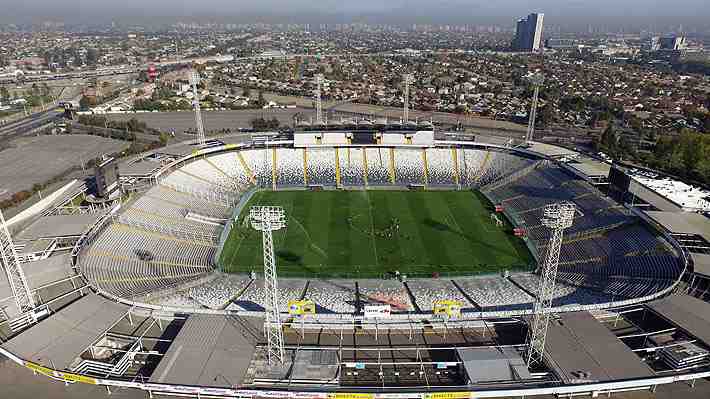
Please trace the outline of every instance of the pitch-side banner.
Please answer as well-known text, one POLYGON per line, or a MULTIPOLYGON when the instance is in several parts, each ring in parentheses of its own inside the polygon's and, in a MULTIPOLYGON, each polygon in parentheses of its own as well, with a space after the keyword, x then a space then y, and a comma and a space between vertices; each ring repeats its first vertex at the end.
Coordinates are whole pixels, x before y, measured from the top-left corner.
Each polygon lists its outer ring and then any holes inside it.
POLYGON ((364 318, 386 318, 390 317, 391 313, 391 306, 387 304, 382 305, 364 305, 364 318))

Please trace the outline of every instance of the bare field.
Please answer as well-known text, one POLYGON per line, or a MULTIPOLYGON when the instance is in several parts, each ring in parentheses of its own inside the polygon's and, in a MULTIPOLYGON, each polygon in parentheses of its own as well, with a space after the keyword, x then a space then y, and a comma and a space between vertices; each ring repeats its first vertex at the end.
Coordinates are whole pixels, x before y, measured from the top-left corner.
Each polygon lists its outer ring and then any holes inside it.
POLYGON ((126 142, 88 135, 62 135, 58 136, 43 136, 23 138, 15 140, 11 143, 10 147, 0 152, 0 188, 7 190, 4 195, 0 195, 0 199, 20 191, 29 189, 35 184, 41 184, 75 166, 80 167, 80 161, 86 162, 103 154, 117 152, 127 148, 129 144, 126 142))

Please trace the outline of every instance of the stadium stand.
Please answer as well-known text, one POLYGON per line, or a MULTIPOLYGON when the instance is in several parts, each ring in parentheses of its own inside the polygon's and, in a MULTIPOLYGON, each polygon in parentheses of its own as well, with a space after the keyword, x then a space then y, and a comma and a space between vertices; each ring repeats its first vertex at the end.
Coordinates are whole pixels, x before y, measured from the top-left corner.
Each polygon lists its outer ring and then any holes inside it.
POLYGON ((308 180, 308 184, 313 185, 335 185, 336 181, 336 169, 335 150, 332 148, 313 148, 307 150, 305 153, 307 157, 306 168, 306 172, 308 180))
MULTIPOLYGON (((72 225, 72 234, 83 234, 71 254, 66 251, 23 265, 31 290, 42 312, 38 323, 11 324, 17 313, 7 284, 0 283, 0 336, 3 350, 43 366, 97 377, 96 384, 119 376, 118 385, 140 386, 158 396, 164 388, 176 395, 248 397, 266 386, 278 386, 262 396, 283 397, 285 391, 310 386, 303 396, 337 387, 407 388, 407 394, 421 396, 413 387, 462 388, 470 392, 517 389, 520 397, 531 388, 547 394, 590 392, 565 388, 594 382, 621 381, 619 389, 647 387, 641 379, 671 376, 646 366, 651 363, 617 335, 631 332, 624 324, 617 331, 604 325, 604 320, 642 309, 649 298, 675 285, 685 266, 673 240, 639 214, 617 205, 578 176, 550 160, 542 160, 512 149, 431 147, 291 148, 282 143, 277 147, 197 154, 190 160, 164 169, 148 189, 111 210, 111 214, 87 217, 81 228, 72 225), (317 316, 285 318, 284 338, 288 345, 284 367, 270 369, 266 366, 262 313, 265 304, 264 279, 258 274, 222 274, 216 260, 236 203, 243 204, 257 188, 283 188, 313 185, 335 186, 339 178, 342 186, 389 186, 400 190, 404 185, 455 186, 462 189, 478 189, 503 211, 512 224, 525 230, 527 243, 538 259, 544 258, 550 230, 539 224, 545 205, 568 200, 578 207, 574 225, 565 232, 554 301, 556 308, 545 349, 546 365, 528 371, 522 359, 527 320, 540 283, 536 273, 503 272, 499 275, 419 278, 330 280, 279 278, 279 311, 288 312, 288 300, 308 299, 315 303, 317 316), (444 321, 431 314, 436 301, 460 301, 465 315, 444 321), (362 315, 365 305, 390 304, 393 315, 388 319, 368 320, 362 315), (628 299, 624 313, 611 308, 628 299), (237 389, 248 389, 250 393, 235 395, 237 389)), ((697 337, 705 334, 707 303, 673 295, 649 305, 659 316, 673 320, 697 337)), ((53 378, 69 378, 64 374, 49 371, 53 378)), ((595 385, 595 394, 612 392, 595 385)))
POLYGON ((276 174, 277 185, 283 187, 291 187, 302 186, 305 184, 304 177, 304 167, 303 154, 305 150, 301 149, 276 148, 278 163, 276 174))
POLYGON ((316 304, 316 313, 354 313, 356 310, 356 302, 357 294, 354 282, 350 280, 310 280, 304 298, 311 300, 316 304))
POLYGON ((389 169, 389 152, 387 148, 365 148, 364 153, 366 158, 367 176, 367 184, 375 186, 391 185, 389 169))
POLYGON ((364 178, 363 159, 363 154, 364 150, 360 148, 346 148, 339 151, 339 163, 341 171, 341 184, 344 186, 364 186, 365 182, 364 178))
MULTIPOLYGON (((550 231, 539 223, 545 205, 560 201, 574 201, 578 210, 573 227, 566 231, 559 267, 560 295, 559 304, 598 303, 653 294, 674 284, 681 270, 678 254, 662 235, 654 232, 635 216, 605 197, 592 186, 554 163, 506 151, 470 148, 393 148, 375 147, 353 148, 278 148, 246 149, 202 157, 171 172, 139 198, 125 207, 115 220, 82 256, 81 268, 92 284, 117 296, 138 297, 155 291, 170 292, 189 282, 202 279, 214 271, 216 247, 225 222, 232 212, 230 204, 198 192, 226 193, 236 198, 254 185, 271 188, 275 178, 277 187, 301 187, 305 184, 335 186, 338 172, 343 186, 382 185, 417 185, 446 186, 477 187, 496 204, 501 204, 514 225, 524 229, 531 246, 543 255, 550 231), (192 193, 174 188, 192 187, 192 193)), ((284 311, 288 299, 308 297, 324 312, 357 312, 363 304, 388 298, 403 309, 431 311, 433 302, 440 299, 457 299, 467 308, 490 311, 527 309, 535 294, 536 276, 517 276, 509 278, 495 276, 446 280, 410 280, 405 284, 397 283, 388 289, 360 285, 359 290, 349 284, 323 281, 285 280, 288 294, 283 300, 284 311)), ((260 310, 263 305, 262 281, 236 276, 211 285, 203 284, 164 298, 167 303, 186 303, 213 309, 260 310)))
POLYGON ((394 166, 396 183, 402 185, 421 185, 425 183, 424 176, 425 167, 421 149, 398 149, 394 151, 395 159, 394 166))

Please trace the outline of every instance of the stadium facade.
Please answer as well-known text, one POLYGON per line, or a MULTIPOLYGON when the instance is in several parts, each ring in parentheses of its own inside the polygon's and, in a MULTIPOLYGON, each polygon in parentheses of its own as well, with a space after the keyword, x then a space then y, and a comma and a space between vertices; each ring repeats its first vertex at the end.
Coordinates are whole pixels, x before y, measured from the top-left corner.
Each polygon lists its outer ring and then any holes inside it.
POLYGON ((189 143, 142 156, 122 166, 124 188, 132 192, 130 198, 109 208, 74 214, 55 204, 15 236, 32 242, 51 237, 72 238, 69 252, 24 264, 36 299, 38 322, 5 304, 2 354, 38 373, 60 380, 177 394, 224 397, 289 397, 466 398, 614 392, 633 389, 651 389, 658 385, 710 376, 704 326, 710 331, 710 321, 697 316, 705 303, 689 296, 673 296, 693 266, 687 251, 668 230, 639 210, 615 202, 599 191, 587 177, 565 163, 529 149, 439 138, 430 131, 391 131, 386 134, 340 131, 307 131, 289 137, 254 135, 247 140, 226 138, 199 148, 189 143), (576 204, 574 225, 565 232, 544 364, 529 368, 524 364, 525 337, 539 283, 537 272, 431 278, 347 279, 281 278, 279 284, 287 363, 282 367, 269 366, 265 356, 263 279, 257 274, 229 276, 220 272, 220 251, 236 215, 256 191, 286 189, 384 189, 393 187, 420 190, 478 190, 522 233, 533 256, 538 260, 548 244, 550 230, 539 223, 545 205, 562 201, 576 204), (296 315, 289 311, 294 300, 313 302, 316 314, 296 315), (385 304, 391 306, 386 317, 367 317, 364 307, 385 304), (460 305, 460 314, 438 315, 437 306, 448 302, 460 305), (72 229, 44 231, 61 216, 72 229), (679 347, 696 350, 692 359, 672 351, 679 347), (49 282, 43 269, 55 271, 49 282))

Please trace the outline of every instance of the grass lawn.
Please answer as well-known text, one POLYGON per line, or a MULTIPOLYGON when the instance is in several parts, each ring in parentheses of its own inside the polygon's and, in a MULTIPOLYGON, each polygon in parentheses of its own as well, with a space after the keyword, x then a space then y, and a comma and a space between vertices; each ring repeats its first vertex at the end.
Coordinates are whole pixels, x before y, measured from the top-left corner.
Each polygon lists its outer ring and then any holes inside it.
POLYGON ((493 208, 481 194, 465 191, 265 191, 256 193, 241 213, 224 246, 220 261, 224 271, 238 273, 263 270, 261 233, 253 230, 246 219, 250 207, 256 205, 284 206, 287 217, 287 227, 274 234, 274 239, 279 277, 382 277, 387 273, 397 270, 412 277, 427 277, 435 273, 470 274, 527 269, 532 259, 523 241, 513 236, 511 225, 499 227, 489 219, 493 208))

